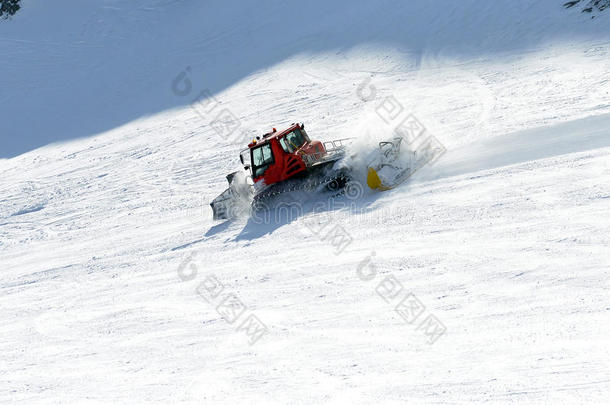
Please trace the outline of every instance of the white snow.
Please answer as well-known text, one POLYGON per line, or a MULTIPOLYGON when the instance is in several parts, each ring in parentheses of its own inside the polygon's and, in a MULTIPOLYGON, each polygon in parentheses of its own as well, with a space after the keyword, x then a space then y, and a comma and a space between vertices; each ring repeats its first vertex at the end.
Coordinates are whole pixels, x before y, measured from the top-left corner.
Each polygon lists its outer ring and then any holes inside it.
POLYGON ((14 19, 0 22, 0 158, 0 298, 0 401, 7 403, 405 403, 606 403, 610 393, 610 80, 610 10, 591 17, 562 6, 563 1, 427 1, 234 3, 169 1, 25 2, 14 19), (290 205, 268 224, 247 217, 230 222, 212 222, 209 202, 226 188, 225 174, 240 168, 238 153, 253 136, 303 120, 310 137, 325 140, 374 134, 391 136, 395 123, 411 113, 448 149, 442 157, 403 186, 381 194, 363 189, 330 201, 321 197, 290 205), (241 127, 228 137, 216 134, 211 121, 225 108, 238 119, 241 127), (230 324, 215 307, 229 297, 242 302, 246 310, 230 324), (240 325, 253 314, 268 328, 253 345, 240 325), (426 306, 411 325, 394 309, 404 299, 426 306), (387 124, 375 112, 389 99, 402 105, 400 117, 387 124), (428 336, 420 323, 434 315, 447 329, 443 335, 428 336), (386 301, 377 293, 394 282, 403 289, 386 301), (190 105, 202 93, 213 97, 190 105))

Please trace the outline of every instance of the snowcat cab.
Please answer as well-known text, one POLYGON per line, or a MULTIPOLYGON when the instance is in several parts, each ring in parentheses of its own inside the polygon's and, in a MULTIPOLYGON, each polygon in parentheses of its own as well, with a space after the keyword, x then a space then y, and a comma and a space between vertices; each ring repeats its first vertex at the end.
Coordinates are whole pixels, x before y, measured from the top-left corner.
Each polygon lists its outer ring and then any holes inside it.
POLYGON ((263 135, 262 140, 259 136, 249 144, 248 149, 239 154, 243 164, 245 152, 249 152, 250 165, 244 166, 251 171, 251 177, 254 183, 264 182, 267 186, 286 180, 307 170, 308 164, 322 159, 326 154, 326 149, 320 141, 311 141, 305 130, 303 124, 294 124, 280 133, 274 128, 272 132, 263 135))

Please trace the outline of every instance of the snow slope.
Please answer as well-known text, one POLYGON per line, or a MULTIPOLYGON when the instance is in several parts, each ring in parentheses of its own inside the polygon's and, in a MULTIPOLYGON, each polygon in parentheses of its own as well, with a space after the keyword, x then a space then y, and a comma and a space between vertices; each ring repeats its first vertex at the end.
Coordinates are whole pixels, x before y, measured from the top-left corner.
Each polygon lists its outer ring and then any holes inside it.
MULTIPOLYGON (((60 0, 52 3, 22 0, 23 7, 11 21, 0 24, 0 51, 2 55, 0 109, 9 120, 0 120, 0 132, 3 137, 0 158, 12 157, 52 142, 89 136, 112 129, 136 119, 190 103, 194 97, 180 97, 169 91, 172 79, 187 66, 191 67, 194 92, 207 88, 216 93, 248 80, 253 75, 301 54, 307 60, 316 55, 327 54, 342 59, 352 50, 364 47, 377 53, 377 57, 360 59, 357 65, 369 71, 396 71, 401 77, 422 67, 460 67, 467 62, 483 58, 490 62, 499 54, 526 55, 556 43, 585 43, 592 47, 607 40, 607 15, 592 19, 575 8, 566 11, 556 0, 490 2, 482 0, 438 1, 433 4, 423 0, 404 2, 384 0, 369 4, 349 4, 317 0, 305 2, 260 1, 231 4, 218 0, 199 2, 171 0, 150 0, 85 2, 73 0, 60 0), (452 58, 443 65, 439 58, 452 58)), ((359 69, 350 62, 346 68, 350 71, 359 69)), ((258 119, 259 125, 268 125, 268 120, 258 119)), ((553 67, 542 61, 540 69, 553 67)), ((338 72, 329 59, 331 71, 338 72)), ((585 51, 579 44, 577 52, 585 51)), ((495 78, 479 77, 484 81, 495 78)))
POLYGON ((65 8, 27 1, 15 19, 0 25, 1 76, 1 139, 0 188, 1 335, 0 400, 7 403, 404 403, 606 403, 610 389, 609 303, 610 235, 610 81, 610 13, 592 19, 555 1, 377 2, 373 4, 256 2, 239 5, 173 1, 76 3, 65 0, 65 8), (392 96, 446 146, 448 153, 401 188, 381 194, 364 191, 356 198, 305 201, 296 216, 285 212, 266 224, 245 218, 230 222, 213 222, 208 203, 225 188, 224 174, 238 168, 237 153, 254 134, 303 120, 311 136, 322 140, 393 131, 374 111, 392 96), (219 135, 210 124, 223 107, 239 119, 240 129, 228 137, 219 135), (215 308, 230 293, 248 307, 239 319, 230 324, 215 308), (426 308, 412 324, 393 309, 404 297, 414 297, 426 308), (269 330, 253 346, 239 325, 253 313, 269 330), (434 315, 447 329, 432 345, 420 322, 434 315), (213 276, 226 287, 208 303, 200 295, 213 276), (188 105, 206 89, 218 104, 213 113, 201 114, 209 104, 188 105), (376 292, 393 280, 404 288, 387 301, 376 292), (346 232, 348 242, 336 247, 328 231, 346 232), (375 97, 361 97, 375 85, 375 97))

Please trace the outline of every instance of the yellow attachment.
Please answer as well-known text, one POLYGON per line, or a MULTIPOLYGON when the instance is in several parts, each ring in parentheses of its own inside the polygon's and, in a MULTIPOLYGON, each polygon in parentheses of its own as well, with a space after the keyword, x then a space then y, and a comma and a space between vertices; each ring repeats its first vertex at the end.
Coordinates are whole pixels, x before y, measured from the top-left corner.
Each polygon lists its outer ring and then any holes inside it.
POLYGON ((380 187, 381 185, 381 181, 375 169, 369 167, 368 169, 367 178, 367 182, 368 186, 372 189, 376 189, 380 187))
POLYGON ((369 167, 368 169, 367 178, 367 185, 372 189, 376 189, 382 191, 390 190, 393 187, 388 187, 383 185, 381 179, 380 179, 378 174, 374 168, 369 167))

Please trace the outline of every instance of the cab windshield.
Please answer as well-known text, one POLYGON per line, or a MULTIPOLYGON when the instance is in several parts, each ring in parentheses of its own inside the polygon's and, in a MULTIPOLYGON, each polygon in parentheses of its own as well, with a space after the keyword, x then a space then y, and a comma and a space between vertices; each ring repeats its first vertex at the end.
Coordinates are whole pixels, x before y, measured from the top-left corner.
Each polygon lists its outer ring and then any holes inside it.
POLYGON ((265 170, 273 163, 273 156, 271 146, 269 142, 265 144, 252 149, 252 173, 253 177, 258 177, 264 174, 265 170))

